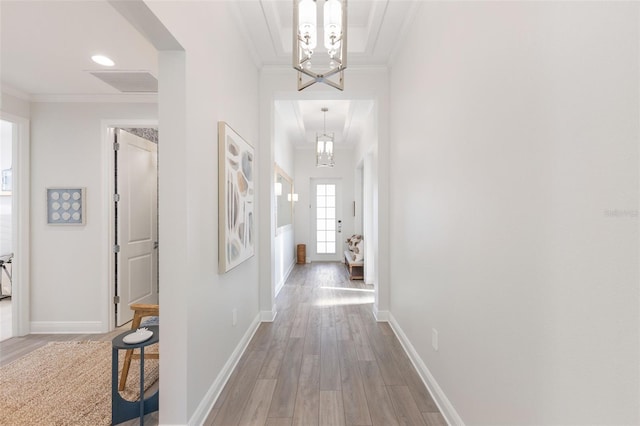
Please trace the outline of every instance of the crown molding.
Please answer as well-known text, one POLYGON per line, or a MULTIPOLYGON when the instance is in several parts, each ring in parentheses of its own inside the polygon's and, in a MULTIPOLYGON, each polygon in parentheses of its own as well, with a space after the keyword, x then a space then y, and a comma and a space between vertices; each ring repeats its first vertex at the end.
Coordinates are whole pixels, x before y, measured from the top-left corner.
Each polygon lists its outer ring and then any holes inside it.
POLYGON ((239 7, 237 2, 230 2, 230 8, 234 20, 242 36, 242 38, 252 60, 257 69, 259 70, 263 67, 262 61, 259 54, 256 49, 249 35, 249 31, 244 21, 239 7))
POLYGON ((8 95, 27 101, 31 101, 31 96, 27 93, 17 89, 4 83, 2 83, 1 88, 1 92, 8 95))
POLYGON ((49 103, 145 103, 158 103, 158 97, 157 93, 104 94, 31 94, 24 92, 4 83, 0 87, 2 93, 30 102, 49 103))
POLYGON ((286 58, 291 58, 293 52, 288 52, 283 49, 283 41, 281 35, 280 29, 283 25, 276 9, 276 2, 269 0, 259 0, 260 6, 264 20, 268 30, 273 49, 277 57, 286 58))
POLYGON ((390 69, 393 65, 398 54, 402 47, 406 44, 405 42, 408 36, 409 30, 414 22, 421 2, 418 0, 412 0, 409 8, 409 13, 405 15, 404 21, 399 31, 399 34, 396 40, 395 44, 391 50, 388 61, 388 66, 390 69))
POLYGON ((158 95, 154 93, 152 94, 33 94, 30 98, 31 102, 48 103, 158 103, 158 95))

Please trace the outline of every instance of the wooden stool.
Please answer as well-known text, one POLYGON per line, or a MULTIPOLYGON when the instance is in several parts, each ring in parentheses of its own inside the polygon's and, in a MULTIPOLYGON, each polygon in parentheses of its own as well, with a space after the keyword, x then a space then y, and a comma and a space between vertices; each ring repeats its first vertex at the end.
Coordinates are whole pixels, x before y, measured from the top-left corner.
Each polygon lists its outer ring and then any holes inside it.
MULTIPOLYGON (((151 304, 131 304, 130 307, 134 312, 131 329, 135 330, 139 328, 143 317, 152 316, 159 316, 159 305, 151 304)), ((124 363, 119 386, 119 391, 123 391, 125 388, 127 378, 132 358, 133 359, 140 359, 140 354, 133 354, 133 349, 126 351, 124 363)), ((159 359, 159 353, 144 353, 144 359, 159 359)))

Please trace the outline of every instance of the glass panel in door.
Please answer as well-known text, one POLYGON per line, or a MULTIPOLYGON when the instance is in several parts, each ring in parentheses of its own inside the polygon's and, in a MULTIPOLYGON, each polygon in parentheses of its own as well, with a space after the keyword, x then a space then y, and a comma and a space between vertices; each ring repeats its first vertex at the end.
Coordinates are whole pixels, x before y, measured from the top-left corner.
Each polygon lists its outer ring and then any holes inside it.
POLYGON ((336 254, 337 250, 336 237, 336 184, 318 183, 316 187, 316 254, 336 254))

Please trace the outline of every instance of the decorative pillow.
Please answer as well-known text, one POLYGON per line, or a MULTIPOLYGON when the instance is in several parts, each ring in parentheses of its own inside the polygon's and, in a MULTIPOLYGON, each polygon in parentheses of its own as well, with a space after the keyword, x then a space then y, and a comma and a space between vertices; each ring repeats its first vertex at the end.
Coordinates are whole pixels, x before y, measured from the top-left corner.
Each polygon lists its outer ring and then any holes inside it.
POLYGON ((363 260, 364 256, 364 245, 362 240, 360 240, 355 246, 353 250, 351 250, 352 256, 353 261, 354 261, 358 262, 363 260))
POLYGON ((353 251, 357 244, 362 241, 362 235, 354 234, 346 240, 348 250, 353 251))

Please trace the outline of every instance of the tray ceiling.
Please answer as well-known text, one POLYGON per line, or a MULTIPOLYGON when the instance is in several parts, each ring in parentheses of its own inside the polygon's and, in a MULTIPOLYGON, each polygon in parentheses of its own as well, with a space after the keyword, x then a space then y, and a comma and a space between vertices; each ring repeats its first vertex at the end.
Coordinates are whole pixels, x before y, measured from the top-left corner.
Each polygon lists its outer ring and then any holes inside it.
MULTIPOLYGON (((126 96, 137 91, 132 84, 140 83, 140 77, 146 78, 139 93, 148 93, 157 74, 157 50, 107 1, 25 1, 1 0, 0 5, 0 30, 1 50, 0 75, 3 88, 38 100, 50 96, 80 95, 85 96, 113 95, 126 96), (112 68, 105 68, 93 63, 89 57, 98 53, 110 56, 117 64, 112 68), (127 90, 119 90, 104 80, 114 80, 127 90), (125 80, 128 75, 134 80, 125 80)), ((410 19, 417 1, 389 0, 350 0, 348 4, 348 65, 362 67, 388 65, 410 19)), ((258 67, 269 66, 290 67, 292 44, 292 2, 288 0, 243 0, 230 3, 241 31, 258 67)), ((311 146, 316 132, 322 129, 323 117, 320 110, 324 105, 330 109, 327 115, 327 130, 336 132, 337 147, 352 145, 360 134, 363 124, 372 106, 371 102, 350 100, 317 101, 316 100, 278 101, 277 109, 287 132, 299 147, 311 146)), ((182 1, 183 7, 189 7, 190 1, 182 1)), ((292 69, 292 80, 296 76, 292 69)))

